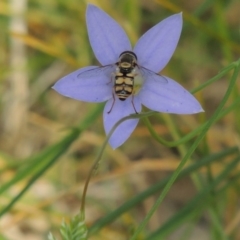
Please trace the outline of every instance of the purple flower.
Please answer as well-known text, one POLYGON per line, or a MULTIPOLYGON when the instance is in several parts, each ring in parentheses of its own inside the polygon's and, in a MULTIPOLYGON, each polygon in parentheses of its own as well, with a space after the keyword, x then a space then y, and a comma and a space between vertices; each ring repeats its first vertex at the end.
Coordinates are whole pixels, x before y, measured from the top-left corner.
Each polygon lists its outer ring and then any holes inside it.
MULTIPOLYGON (((182 13, 173 15, 162 21, 149 30, 139 39, 133 49, 126 34, 119 24, 103 11, 93 5, 88 5, 86 16, 87 27, 90 43, 97 59, 103 67, 93 66, 82 68, 60 79, 53 87, 56 91, 65 96, 75 99, 88 102, 102 102, 107 101, 103 114, 104 124, 106 135, 111 130, 115 123, 124 117, 137 112, 141 112, 141 104, 152 110, 166 113, 185 114, 191 114, 203 111, 201 105, 191 94, 175 81, 165 76, 157 75, 166 65, 170 59, 177 45, 180 35, 182 27, 182 13), (122 58, 127 54, 128 60, 122 58)), ((109 140, 109 144, 115 149, 124 143, 134 130, 139 120, 140 119, 132 119, 124 122, 117 128, 109 140)))

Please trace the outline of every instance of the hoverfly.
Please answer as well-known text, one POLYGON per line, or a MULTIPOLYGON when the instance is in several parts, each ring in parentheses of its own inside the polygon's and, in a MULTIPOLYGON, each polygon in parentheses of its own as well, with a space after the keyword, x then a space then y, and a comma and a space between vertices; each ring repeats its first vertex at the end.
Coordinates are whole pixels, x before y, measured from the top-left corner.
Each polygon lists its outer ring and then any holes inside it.
POLYGON ((137 87, 135 83, 136 77, 140 75, 141 80, 140 86, 146 77, 150 77, 160 83, 166 83, 169 81, 165 77, 158 74, 148 69, 141 66, 137 64, 137 58, 136 54, 130 51, 125 51, 120 54, 118 62, 109 65, 103 66, 88 70, 79 74, 77 78, 82 78, 91 76, 92 77, 98 76, 102 72, 106 73, 107 72, 111 73, 112 75, 110 83, 112 83, 114 78, 113 89, 113 103, 108 113, 110 113, 112 109, 115 102, 115 94, 121 101, 125 101, 128 97, 132 95, 132 104, 135 111, 137 114, 134 104, 133 100, 134 96, 137 92, 137 87))

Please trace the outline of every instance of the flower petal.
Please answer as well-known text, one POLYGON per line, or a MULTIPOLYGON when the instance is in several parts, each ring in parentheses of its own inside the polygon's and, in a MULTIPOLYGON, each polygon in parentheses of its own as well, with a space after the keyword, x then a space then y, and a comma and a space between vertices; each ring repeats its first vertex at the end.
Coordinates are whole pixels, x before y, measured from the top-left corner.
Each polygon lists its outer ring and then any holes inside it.
POLYGON ((98 60, 102 65, 106 65, 115 63, 118 59, 120 54, 124 51, 131 50, 132 48, 129 40, 125 32, 119 24, 107 14, 105 12, 93 5, 89 4, 87 9, 86 18, 89 40, 95 55, 98 60))
POLYGON ((178 43, 180 37, 182 26, 182 14, 180 13, 171 16, 165 19, 153 27, 149 30, 140 38, 135 47, 134 50, 138 58, 138 63, 142 66, 151 70, 157 73, 163 69, 169 61, 173 54, 178 43))
MULTIPOLYGON (((134 97, 134 104, 133 108, 132 100, 132 96, 131 96, 124 101, 120 101, 117 97, 115 97, 115 101, 112 109, 110 113, 108 113, 110 110, 112 106, 114 99, 110 99, 107 103, 105 107, 103 115, 104 119, 104 126, 106 134, 108 134, 114 125, 122 118, 135 113, 134 109, 135 106, 135 108, 137 112, 141 112, 141 105, 139 99, 136 97, 134 97)), ((109 143, 114 149, 118 147, 124 143, 129 137, 137 125, 139 119, 131 119, 125 121, 119 125, 113 133, 109 140, 109 143)))
POLYGON ((151 78, 147 78, 142 88, 139 93, 139 97, 143 105, 152 110, 162 112, 168 113, 183 114, 192 114, 200 112, 204 112, 201 106, 194 96, 185 89, 179 84, 170 78, 163 76, 169 81, 165 84, 159 81, 153 80, 151 78))
POLYGON ((105 69, 99 73, 99 67, 93 66, 88 67, 82 68, 76 71, 69 74, 58 81, 57 81, 53 87, 54 90, 63 95, 77 100, 89 102, 102 102, 107 100, 112 97, 112 88, 113 82, 112 84, 111 79, 109 76, 109 69, 105 69))

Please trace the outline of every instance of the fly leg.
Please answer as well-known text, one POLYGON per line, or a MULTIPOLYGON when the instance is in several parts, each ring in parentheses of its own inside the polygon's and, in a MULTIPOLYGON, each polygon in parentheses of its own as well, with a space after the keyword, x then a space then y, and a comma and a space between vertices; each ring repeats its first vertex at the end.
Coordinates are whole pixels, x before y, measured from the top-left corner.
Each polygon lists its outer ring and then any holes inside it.
POLYGON ((134 95, 133 93, 131 102, 133 107, 136 114, 138 114, 138 113, 135 107, 134 102, 134 95))
POLYGON ((109 111, 107 113, 109 114, 111 112, 115 102, 115 96, 113 92, 112 94, 113 98, 113 102, 111 107, 109 111))

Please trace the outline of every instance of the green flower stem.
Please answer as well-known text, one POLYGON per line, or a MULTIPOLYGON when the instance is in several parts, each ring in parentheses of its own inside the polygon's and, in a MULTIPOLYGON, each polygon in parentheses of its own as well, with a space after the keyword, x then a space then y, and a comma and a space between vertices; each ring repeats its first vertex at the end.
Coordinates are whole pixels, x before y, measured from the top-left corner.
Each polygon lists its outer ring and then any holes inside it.
MULTIPOLYGON (((222 37, 228 40, 230 35, 229 34, 228 27, 226 23, 225 19, 222 13, 225 7, 225 3, 221 1, 217 1, 216 4, 213 5, 213 11, 215 12, 216 20, 215 18, 216 23, 216 27, 218 28, 219 35, 220 33, 222 37)), ((223 52, 224 58, 225 59, 229 62, 231 62, 233 58, 233 53, 227 44, 221 44, 221 51, 223 52)), ((240 115, 239 111, 235 111, 234 114, 235 119, 234 117, 236 127, 239 132, 240 130, 240 115)), ((239 93, 238 88, 235 88, 232 93, 233 99, 236 99, 239 95, 239 93)))
MULTIPOLYGON (((221 226, 218 209, 217 210, 217 205, 211 202, 208 211, 216 233, 219 237, 217 239, 222 240, 226 240, 229 238, 227 238, 223 228, 221 226)), ((192 173, 191 176, 192 180, 198 191, 200 191, 206 187, 206 183, 205 185, 203 180, 202 182, 201 179, 199 175, 199 173, 192 173)), ((207 175, 208 181, 207 185, 211 184, 211 183, 214 179, 213 175, 212 174, 211 167, 212 166, 208 165, 206 166, 207 170, 207 175)), ((210 154, 210 150, 208 146, 206 135, 203 139, 204 155, 208 155, 210 154)), ((178 148, 182 158, 187 154, 187 146, 183 144, 184 145, 179 145, 178 148)), ((212 196, 213 199, 216 196, 214 188, 213 188, 210 193, 212 196)), ((169 121, 172 122, 172 118, 168 115, 170 119, 169 121)), ((174 128, 177 125, 173 124, 172 124, 174 128)), ((174 133, 175 133, 176 136, 176 130, 174 133)), ((239 101, 240 103, 240 99, 239 97, 239 101)), ((170 131, 172 128, 171 126, 170 131)), ((179 135, 178 138, 180 138, 179 135)))
POLYGON ((123 122, 127 120, 136 118, 145 117, 153 114, 155 112, 147 112, 149 113, 139 114, 132 114, 129 116, 125 117, 121 119, 114 125, 109 133, 106 138, 98 154, 97 153, 97 157, 94 162, 90 170, 85 183, 83 191, 81 204, 80 208, 80 212, 83 219, 85 218, 85 202, 86 198, 87 190, 91 177, 96 169, 97 169, 99 163, 102 157, 104 151, 106 147, 111 136, 117 127, 123 122))
MULTIPOLYGON (((219 215, 215 204, 211 204, 209 211, 208 209, 213 224, 216 230, 215 231, 217 235, 219 232, 219 238, 217 239, 221 239, 226 240, 226 238, 220 238, 226 234, 224 233, 222 228, 220 228, 221 225, 218 216, 219 215)), ((173 121, 171 116, 169 115, 163 115, 163 117, 174 139, 179 139, 180 137, 180 133, 179 135, 177 128, 176 130, 176 125, 173 121)), ((197 173, 191 173, 191 178, 195 185, 199 191, 205 188, 204 184, 199 177, 197 173)), ((180 153, 181 158, 183 158, 187 153, 187 146, 184 144, 182 144, 177 146, 178 149, 180 153)), ((208 184, 212 183, 213 178, 211 172, 211 166, 207 164, 208 184)), ((205 155, 209 155, 208 146, 206 139, 206 134, 203 140, 206 147, 205 148, 205 155)), ((211 193, 213 197, 214 195, 214 188, 211 193)))
MULTIPOLYGON (((167 114, 163 114, 162 117, 164 120, 170 132, 172 137, 173 137, 174 141, 176 141, 180 139, 180 135, 178 129, 177 130, 176 125, 173 120, 171 115, 167 114)), ((187 150, 185 146, 182 144, 180 144, 175 147, 177 147, 179 152, 182 158, 184 154, 185 154, 187 150)))
MULTIPOLYGON (((201 131, 204 127, 203 125, 198 128, 187 135, 179 140, 174 141, 172 142, 166 141, 158 136, 155 132, 147 118, 144 118, 143 120, 153 137, 159 142, 165 145, 170 147, 174 147, 191 139, 196 136, 197 133, 201 131)), ((224 68, 220 73, 199 86, 190 91, 192 92, 190 93, 195 93, 199 91, 216 81, 220 78, 225 75, 231 70, 235 67, 236 64, 235 63, 231 63, 231 64, 224 68)), ((217 118, 220 119, 221 117, 217 118)))
MULTIPOLYGON (((193 131, 189 134, 180 139, 179 138, 177 131, 174 124, 172 123, 172 119, 163 115, 164 118, 166 123, 167 123, 171 133, 172 133, 173 137, 176 141, 169 142, 165 140, 158 136, 147 118, 144 118, 143 120, 147 126, 153 137, 159 142, 160 142, 165 145, 172 146, 177 146, 181 154, 182 157, 184 152, 186 155, 186 147, 183 145, 179 146, 189 140, 201 131, 202 131, 207 123, 204 124, 193 131)), ((218 213, 216 206, 217 205, 211 205, 211 207, 209 210, 210 215, 215 228, 215 231, 218 236, 225 236, 223 229, 219 227, 220 225, 219 221, 217 217, 218 213)), ((233 104, 219 114, 219 117, 215 120, 217 121, 218 120, 228 113, 237 106, 239 106, 240 100, 239 96, 233 104)), ((194 182, 198 189, 200 189, 203 187, 197 175, 192 175, 192 178, 194 182)), ((211 167, 209 165, 207 166, 209 183, 212 181, 211 167)), ((232 64, 224 70, 219 74, 224 74, 228 72, 234 64, 232 64)), ((217 80, 218 75, 207 82, 208 83, 212 83, 213 80, 217 80)), ((225 237, 222 239, 226 239, 225 237)), ((214 192, 211 193, 214 194, 214 192)))
MULTIPOLYGON (((168 142, 168 145, 172 144, 175 142, 181 156, 185 155, 187 152, 186 148, 182 143, 185 143, 185 141, 183 142, 183 138, 179 139, 180 137, 178 132, 173 122, 171 117, 168 115, 164 115, 161 117, 163 117, 175 141, 173 142, 168 142)), ((215 205, 212 205, 212 208, 209 209, 211 218, 213 222, 216 229, 215 233, 220 233, 220 236, 224 236, 224 233, 223 233, 221 228, 219 228, 220 224, 217 217, 217 210, 215 205)), ((143 120, 148 127, 151 133, 161 141, 161 142, 166 144, 167 142, 160 138, 155 132, 150 123, 148 119, 143 119, 143 120)), ((198 189, 200 189, 203 187, 202 184, 197 175, 192 175, 192 178, 194 182, 198 189)), ((207 167, 208 171, 208 175, 209 183, 212 181, 211 169, 209 165, 207 167)), ((186 135, 186 140, 193 132, 197 133, 205 126, 200 126, 200 127, 191 133, 187 136, 186 135)), ((220 114, 217 120, 221 118, 224 114, 221 114, 221 117, 220 114)), ((228 110, 223 113, 229 112, 229 109, 233 109, 231 107, 231 105, 228 110)), ((212 82, 211 78, 208 82, 208 83, 212 83, 212 82)), ((203 145, 207 146, 205 140, 203 145)), ((232 105, 236 106, 237 104, 236 103, 232 104, 232 105)), ((228 67, 223 73, 229 69, 228 67)), ((218 79, 215 76, 214 80, 218 79)), ((229 65, 232 67, 233 64, 229 65)), ((240 101, 238 102, 238 106, 240 101)), ((215 192, 211 193, 214 194, 214 193, 215 192)))
POLYGON ((201 141, 204 137, 208 130, 211 126, 216 120, 216 119, 222 110, 222 109, 226 103, 235 85, 239 71, 239 63, 240 61, 239 61, 235 63, 235 66, 233 74, 227 90, 223 98, 215 112, 207 123, 204 129, 203 130, 192 145, 185 156, 182 160, 177 168, 172 175, 172 176, 167 184, 156 202, 150 210, 146 217, 144 219, 134 233, 130 240, 135 240, 138 235, 143 229, 147 224, 149 220, 161 203, 166 196, 168 192, 178 176, 180 172, 197 147, 201 141))
POLYGON ((190 92, 193 94, 201 90, 210 85, 216 81, 218 80, 225 75, 231 70, 235 68, 236 64, 234 61, 233 63, 232 63, 226 67, 222 69, 220 73, 215 76, 199 86, 191 90, 190 92))
MULTIPOLYGON (((150 122, 148 118, 142 118, 142 120, 147 127, 150 133, 155 140, 164 145, 170 147, 175 147, 181 144, 185 143, 193 138, 201 132, 206 126, 208 122, 206 122, 191 132, 184 136, 180 139, 173 141, 168 141, 160 137, 155 131, 150 122)), ((240 97, 238 97, 233 103, 221 112, 215 120, 214 122, 215 122, 219 120, 223 117, 225 116, 238 106, 239 108, 240 101, 240 97)))
POLYGON ((81 220, 84 220, 85 218, 85 204, 87 191, 88 187, 91 177, 96 169, 97 169, 99 163, 102 157, 104 151, 106 147, 111 136, 117 127, 123 122, 130 119, 139 118, 146 118, 156 113, 154 111, 150 111, 148 112, 137 114, 132 114, 119 120, 113 127, 107 136, 98 154, 97 153, 97 157, 94 162, 90 170, 85 183, 83 190, 80 209, 81 220))
MULTIPOLYGON (((171 176, 168 176, 159 182, 155 183, 155 184, 131 199, 126 202, 117 209, 110 213, 106 216, 100 219, 96 222, 90 227, 89 232, 91 235, 95 233, 108 224, 112 223, 112 222, 125 212, 129 211, 132 208, 154 194, 158 192, 166 185, 169 180, 171 176)), ((227 157, 231 157, 230 156, 239 154, 239 152, 237 147, 233 147, 233 148, 226 149, 222 151, 200 159, 189 166, 182 170, 178 177, 178 179, 187 176, 192 173, 192 172, 197 171, 204 166, 206 166, 215 162, 216 161, 221 161, 227 157)))
MULTIPOLYGON (((167 125, 172 137, 173 137, 174 140, 179 140, 181 137, 171 116, 167 114, 162 116, 164 120, 167 125)), ((202 184, 200 179, 199 178, 197 173, 193 172, 194 173, 190 174, 192 180, 194 184, 198 190, 202 189, 202 184)), ((180 154, 181 160, 187 153, 187 148, 186 144, 180 144, 176 146, 180 154)), ((205 143, 206 138, 205 136, 203 140, 205 143)), ((210 168, 209 164, 208 166, 207 164, 207 168, 210 168)), ((188 159, 191 161, 192 161, 192 159, 188 159)), ((205 154, 208 155, 210 154, 205 154)))
MULTIPOLYGON (((214 201, 210 193, 212 189, 216 188, 229 174, 236 167, 239 162, 240 158, 238 155, 236 158, 232 160, 214 180, 212 183, 207 186, 200 192, 194 197, 175 215, 171 218, 160 228, 151 234, 147 239, 152 240, 156 240, 165 239, 166 235, 177 225, 189 216, 188 213, 192 212, 192 211, 196 210, 196 206, 199 208, 201 208, 203 204, 207 203, 205 202, 211 203, 211 201, 214 201)), ((221 239, 228 239, 226 235, 221 239)), ((219 194, 222 194, 222 191, 220 191, 219 194)))

